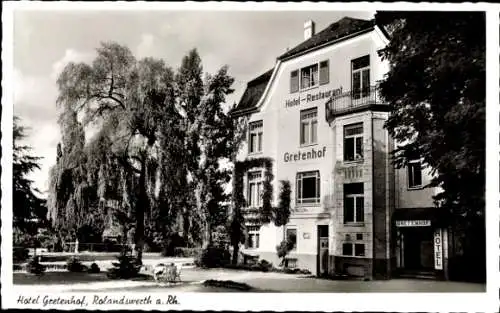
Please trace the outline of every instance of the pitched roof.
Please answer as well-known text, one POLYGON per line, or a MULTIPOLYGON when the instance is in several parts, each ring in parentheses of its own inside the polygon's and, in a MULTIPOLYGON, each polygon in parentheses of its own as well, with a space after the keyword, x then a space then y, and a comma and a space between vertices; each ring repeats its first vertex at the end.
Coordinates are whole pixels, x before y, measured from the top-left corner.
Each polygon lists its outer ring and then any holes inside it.
POLYGON ((274 68, 273 68, 261 75, 247 83, 246 89, 240 101, 237 106, 233 109, 232 114, 237 115, 243 114, 255 108, 263 93, 270 79, 273 72, 274 68))
MULTIPOLYGON (((327 43, 337 41, 348 38, 350 36, 365 31, 371 31, 375 25, 374 20, 365 20, 345 17, 330 25, 320 32, 278 57, 278 60, 281 60, 296 56, 311 50, 316 49, 327 43)), ((256 109, 257 104, 265 90, 273 72, 273 69, 270 70, 259 76, 248 83, 245 91, 239 103, 233 110, 231 114, 235 116, 251 113, 256 109)))
POLYGON ((342 19, 330 25, 326 28, 302 43, 278 57, 279 60, 285 59, 315 48, 332 41, 336 41, 362 31, 367 31, 373 29, 374 25, 375 25, 374 20, 364 20, 347 17, 343 17, 342 19))

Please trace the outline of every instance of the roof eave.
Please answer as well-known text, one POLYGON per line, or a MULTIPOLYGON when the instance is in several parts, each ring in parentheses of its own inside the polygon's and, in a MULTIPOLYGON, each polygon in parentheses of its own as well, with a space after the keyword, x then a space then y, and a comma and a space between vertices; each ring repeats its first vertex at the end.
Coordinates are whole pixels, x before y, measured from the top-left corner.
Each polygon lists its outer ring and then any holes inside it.
POLYGON ((374 30, 375 25, 370 26, 370 27, 349 35, 330 41, 320 45, 316 46, 286 57, 279 57, 276 59, 283 62, 289 60, 320 49, 328 46, 333 45, 338 43, 364 34, 374 30))
POLYGON ((250 107, 252 108, 247 108, 238 110, 238 109, 233 110, 230 114, 231 118, 238 118, 247 115, 249 115, 258 111, 258 108, 256 107, 250 107))

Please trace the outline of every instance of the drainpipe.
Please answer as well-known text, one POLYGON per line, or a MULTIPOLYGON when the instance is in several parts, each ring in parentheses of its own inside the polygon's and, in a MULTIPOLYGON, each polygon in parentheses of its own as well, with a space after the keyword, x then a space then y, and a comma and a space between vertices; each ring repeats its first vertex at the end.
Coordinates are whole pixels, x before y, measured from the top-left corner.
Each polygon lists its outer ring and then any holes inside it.
POLYGON ((374 187, 374 133, 374 129, 373 125, 374 115, 372 110, 370 116, 371 139, 371 175, 372 191, 371 189, 372 209, 372 271, 371 275, 373 280, 375 277, 375 268, 376 259, 375 257, 376 253, 376 249, 375 242, 376 244, 375 235, 376 235, 375 228, 375 220, 374 215, 375 210, 374 187))

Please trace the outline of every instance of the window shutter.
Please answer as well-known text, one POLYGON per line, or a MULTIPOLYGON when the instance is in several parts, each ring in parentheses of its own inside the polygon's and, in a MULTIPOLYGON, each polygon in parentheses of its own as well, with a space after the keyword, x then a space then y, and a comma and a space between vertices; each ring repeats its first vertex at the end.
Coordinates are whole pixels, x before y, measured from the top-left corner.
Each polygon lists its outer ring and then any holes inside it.
POLYGON ((327 60, 320 62, 320 66, 319 81, 320 85, 328 84, 329 82, 329 61, 327 60))
POLYGON ((297 70, 291 72, 290 81, 290 92, 293 93, 297 92, 299 89, 299 74, 298 76, 299 71, 297 70))

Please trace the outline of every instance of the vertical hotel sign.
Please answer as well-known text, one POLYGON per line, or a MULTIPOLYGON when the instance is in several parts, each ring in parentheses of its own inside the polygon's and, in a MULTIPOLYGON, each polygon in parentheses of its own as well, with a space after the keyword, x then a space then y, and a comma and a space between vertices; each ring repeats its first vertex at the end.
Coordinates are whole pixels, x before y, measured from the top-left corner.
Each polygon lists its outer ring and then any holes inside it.
POLYGON ((434 235, 434 265, 435 269, 440 270, 444 269, 443 268, 443 245, 442 230, 443 229, 439 228, 435 230, 434 235))

